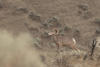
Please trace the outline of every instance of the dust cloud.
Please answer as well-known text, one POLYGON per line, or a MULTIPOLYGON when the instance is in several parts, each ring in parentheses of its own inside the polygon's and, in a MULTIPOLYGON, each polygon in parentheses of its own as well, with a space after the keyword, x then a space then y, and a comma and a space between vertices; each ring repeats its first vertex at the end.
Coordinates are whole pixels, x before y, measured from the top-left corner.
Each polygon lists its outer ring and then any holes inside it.
POLYGON ((40 55, 39 57, 39 52, 33 47, 30 46, 32 45, 34 41, 32 39, 31 35, 27 33, 22 33, 17 36, 15 36, 11 33, 3 30, 4 31, 0 30, 0 67, 46 67, 46 66, 41 60, 40 55))

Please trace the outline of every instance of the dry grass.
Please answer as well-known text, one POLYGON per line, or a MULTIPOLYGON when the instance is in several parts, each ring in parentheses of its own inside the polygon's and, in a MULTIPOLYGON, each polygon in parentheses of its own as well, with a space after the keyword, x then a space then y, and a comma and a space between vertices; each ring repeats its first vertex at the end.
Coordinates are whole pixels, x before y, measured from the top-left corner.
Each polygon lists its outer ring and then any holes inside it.
POLYGON ((0 31, 0 67, 45 67, 45 66, 41 61, 41 57, 40 59, 39 52, 34 48, 30 46, 32 45, 34 41, 33 42, 31 36, 27 33, 23 33, 17 36, 14 36, 10 33, 6 31, 0 31))

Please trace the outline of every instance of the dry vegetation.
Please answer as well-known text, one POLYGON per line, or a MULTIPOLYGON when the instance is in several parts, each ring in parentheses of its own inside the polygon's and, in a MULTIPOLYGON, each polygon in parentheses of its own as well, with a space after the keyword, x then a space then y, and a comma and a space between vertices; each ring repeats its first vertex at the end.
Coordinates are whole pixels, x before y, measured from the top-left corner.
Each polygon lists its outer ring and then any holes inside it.
POLYGON ((0 30, 0 67, 46 67, 46 66, 42 61, 40 57, 40 55, 38 51, 39 50, 34 49, 36 48, 31 47, 31 46, 34 42, 31 36, 27 33, 22 33, 17 36, 15 36, 12 34, 6 31, 4 31, 0 30))
POLYGON ((100 1, 98 0, 0 0, 0 67, 100 67, 100 53, 99 55, 100 49, 100 37, 99 39, 100 33, 100 1), (61 36, 65 35, 74 37, 75 38, 77 43, 76 46, 82 51, 78 54, 73 53, 73 50, 68 47, 65 47, 65 46, 60 49, 63 50, 59 53, 57 53, 57 47, 53 39, 53 37, 48 35, 48 32, 52 30, 54 28, 60 29, 59 30, 59 34, 60 32, 61 36), (92 43, 93 39, 96 39, 96 37, 98 42, 96 48, 95 48, 93 56, 91 58, 90 54, 92 47, 92 43))

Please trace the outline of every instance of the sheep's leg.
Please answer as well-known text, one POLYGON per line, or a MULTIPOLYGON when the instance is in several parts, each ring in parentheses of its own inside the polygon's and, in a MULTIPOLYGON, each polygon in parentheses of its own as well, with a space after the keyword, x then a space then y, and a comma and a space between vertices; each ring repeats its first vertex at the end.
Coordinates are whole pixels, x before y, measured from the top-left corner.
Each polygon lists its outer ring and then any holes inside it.
POLYGON ((71 46, 73 50, 74 48, 75 53, 78 53, 79 55, 80 51, 77 47, 72 45, 73 46, 71 46))
POLYGON ((79 49, 75 47, 75 49, 79 54, 80 52, 80 50, 79 49))
POLYGON ((57 53, 59 53, 60 47, 58 43, 56 43, 57 49, 57 53))
POLYGON ((59 67, 62 67, 61 62, 62 64, 62 58, 60 52, 60 46, 57 42, 56 44, 57 48, 57 55, 55 56, 59 56, 56 58, 58 59, 58 63, 59 67))
POLYGON ((62 58, 62 51, 61 53, 62 49, 61 50, 62 46, 63 45, 59 44, 58 49, 59 61, 59 67, 62 67, 62 62, 63 64, 62 60, 63 56, 62 58))

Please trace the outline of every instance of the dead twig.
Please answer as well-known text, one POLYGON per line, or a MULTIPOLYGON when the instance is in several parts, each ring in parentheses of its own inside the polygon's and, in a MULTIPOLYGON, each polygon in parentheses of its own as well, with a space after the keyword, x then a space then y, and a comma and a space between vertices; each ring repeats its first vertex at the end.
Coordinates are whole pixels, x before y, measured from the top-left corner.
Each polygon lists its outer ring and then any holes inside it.
POLYGON ((90 56, 92 57, 94 53, 95 48, 97 43, 96 39, 94 39, 92 45, 91 53, 90 56))
POLYGON ((87 53, 83 58, 83 60, 85 60, 89 57, 88 56, 92 59, 94 52, 97 42, 95 38, 92 43, 92 47, 90 51, 90 52, 87 53))

